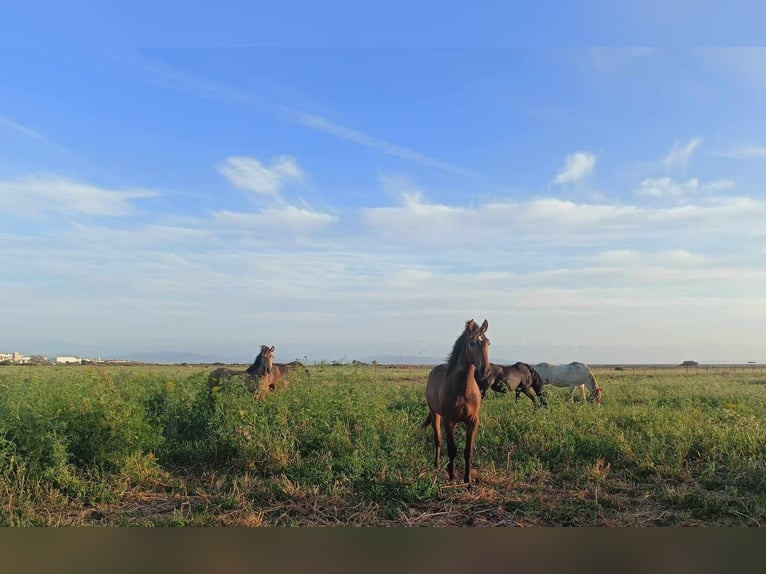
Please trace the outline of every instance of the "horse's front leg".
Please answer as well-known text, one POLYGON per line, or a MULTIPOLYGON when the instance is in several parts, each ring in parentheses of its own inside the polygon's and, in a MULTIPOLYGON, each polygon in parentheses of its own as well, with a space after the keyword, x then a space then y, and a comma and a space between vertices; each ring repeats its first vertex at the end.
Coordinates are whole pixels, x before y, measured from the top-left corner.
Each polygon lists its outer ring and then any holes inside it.
POLYGON ((431 413, 431 421, 434 434, 435 454, 435 459, 434 464, 435 468, 439 468, 440 455, 442 442, 441 435, 441 416, 432 410, 431 413))
POLYGON ((446 434, 449 462, 447 468, 448 475, 450 480, 454 479, 454 462, 456 457, 457 451, 454 434, 455 430, 456 422, 452 420, 448 420, 446 424, 446 434))
POLYGON ((478 417, 466 420, 466 444, 464 452, 464 457, 465 465, 464 470, 464 482, 470 484, 471 480, 471 466, 475 441, 475 437, 477 432, 479 422, 478 417))
POLYGON ((530 391, 528 387, 524 386, 526 387, 522 387, 522 391, 532 402, 533 406, 537 406, 534 394, 530 391))

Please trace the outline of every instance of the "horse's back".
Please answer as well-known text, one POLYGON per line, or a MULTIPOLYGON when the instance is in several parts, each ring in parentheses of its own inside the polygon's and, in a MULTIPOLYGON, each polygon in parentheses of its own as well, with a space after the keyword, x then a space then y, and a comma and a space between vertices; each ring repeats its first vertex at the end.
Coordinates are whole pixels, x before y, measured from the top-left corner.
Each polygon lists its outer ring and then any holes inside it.
POLYGON ((502 367, 502 378, 504 382, 509 390, 514 390, 524 383, 526 378, 526 374, 521 363, 515 363, 515 364, 502 367))
POLYGON ((287 377, 290 370, 290 365, 278 363, 273 363, 270 375, 270 388, 273 389, 278 385, 281 387, 286 387, 289 383, 287 377))
POLYGON ((511 366, 511 368, 518 378, 520 384, 534 386, 541 383, 540 376, 532 366, 523 362, 518 362, 511 366))
POLYGON ((211 388, 220 384, 222 378, 231 376, 232 372, 232 369, 225 367, 219 367, 214 370, 209 374, 208 379, 208 384, 211 388))
POLYGON ((228 367, 219 367, 210 373, 208 377, 208 386, 211 390, 215 387, 219 387, 223 385, 224 381, 236 377, 240 379, 248 391, 253 393, 260 390, 265 377, 262 375, 252 375, 243 370, 239 370, 228 367))
POLYGON ((538 374, 542 380, 547 382, 552 385, 565 387, 572 386, 577 386, 583 384, 592 389, 595 385, 595 378, 590 369, 586 364, 579 362, 574 362, 562 365, 546 362, 534 364, 534 369, 538 374))

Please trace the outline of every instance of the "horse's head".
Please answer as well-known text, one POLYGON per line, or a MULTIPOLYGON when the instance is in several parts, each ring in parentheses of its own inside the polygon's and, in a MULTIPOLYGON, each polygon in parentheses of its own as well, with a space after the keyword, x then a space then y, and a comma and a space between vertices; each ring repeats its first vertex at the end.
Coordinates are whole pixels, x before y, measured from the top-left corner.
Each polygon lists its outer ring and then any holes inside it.
POLYGON ((472 319, 466 323, 466 332, 465 347, 468 359, 476 368, 484 379, 489 379, 491 375, 491 365, 489 360, 488 351, 490 344, 489 339, 485 336, 488 326, 488 322, 486 318, 480 328, 472 319))
POLYGON ((479 370, 475 373, 475 377, 483 398, 486 394, 487 389, 491 389, 498 393, 506 393, 508 390, 503 380, 503 370, 501 366, 490 363, 489 375, 486 378, 483 374, 483 371, 479 370))
POLYGON ((269 348, 267 345, 262 345, 261 350, 261 358, 263 362, 265 374, 270 374, 273 366, 273 355, 275 348, 273 345, 269 348))
POLYGON ((254 362, 245 372, 251 377, 260 377, 269 375, 272 371, 274 346, 270 347, 262 344, 261 350, 254 362))
POLYGON ((601 404, 602 402, 602 393, 603 389, 599 387, 595 387, 593 391, 588 398, 589 401, 595 401, 596 404, 601 404))

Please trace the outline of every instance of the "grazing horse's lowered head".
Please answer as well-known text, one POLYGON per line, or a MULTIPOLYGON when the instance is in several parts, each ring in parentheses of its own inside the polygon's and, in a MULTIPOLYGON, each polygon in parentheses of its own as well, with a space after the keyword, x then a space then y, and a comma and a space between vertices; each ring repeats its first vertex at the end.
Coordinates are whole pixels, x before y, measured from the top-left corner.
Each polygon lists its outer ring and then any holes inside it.
POLYGON ((509 390, 503 381, 503 367, 497 364, 491 363, 489 373, 487 376, 480 375, 476 377, 476 379, 480 389, 482 398, 484 398, 488 389, 490 389, 498 393, 505 394, 509 390))
POLYGON ((435 465, 438 469, 441 449, 441 422, 444 418, 449 458, 447 469, 450 480, 454 478, 454 462, 457 452, 454 436, 455 427, 458 422, 463 422, 466 426, 466 434, 464 482, 471 484, 471 464, 476 433, 478 428, 481 403, 481 391, 477 382, 477 375, 486 378, 489 374, 490 364, 488 350, 490 343, 485 334, 489 323, 485 320, 480 328, 473 320, 468 320, 463 332, 456 341, 447 363, 434 367, 429 374, 426 389, 426 397, 429 409, 429 413, 422 426, 432 426, 436 451, 435 456, 435 465))

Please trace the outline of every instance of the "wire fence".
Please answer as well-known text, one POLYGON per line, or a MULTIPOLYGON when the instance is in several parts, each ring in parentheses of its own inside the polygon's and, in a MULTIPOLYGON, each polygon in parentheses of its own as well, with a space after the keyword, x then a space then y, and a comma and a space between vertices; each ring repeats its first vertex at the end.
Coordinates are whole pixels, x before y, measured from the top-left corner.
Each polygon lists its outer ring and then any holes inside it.
POLYGON ((608 373, 612 375, 657 374, 715 374, 738 373, 766 374, 766 364, 708 364, 690 365, 646 364, 624 365, 619 364, 609 365, 589 365, 594 374, 603 373, 608 373))

